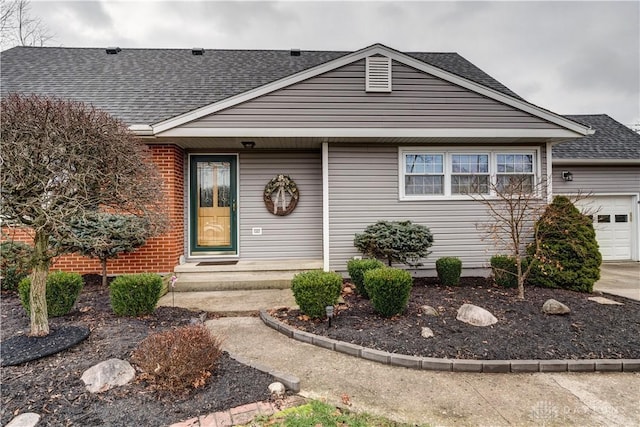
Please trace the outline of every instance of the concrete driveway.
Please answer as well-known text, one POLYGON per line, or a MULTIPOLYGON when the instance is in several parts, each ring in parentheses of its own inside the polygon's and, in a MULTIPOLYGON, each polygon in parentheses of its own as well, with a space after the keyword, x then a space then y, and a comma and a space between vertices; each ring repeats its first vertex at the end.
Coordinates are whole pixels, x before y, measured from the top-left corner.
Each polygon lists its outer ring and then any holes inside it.
POLYGON ((630 262, 604 262, 601 267, 601 278, 594 286, 594 291, 601 292, 624 297, 636 300, 640 300, 640 262, 628 261, 630 262))

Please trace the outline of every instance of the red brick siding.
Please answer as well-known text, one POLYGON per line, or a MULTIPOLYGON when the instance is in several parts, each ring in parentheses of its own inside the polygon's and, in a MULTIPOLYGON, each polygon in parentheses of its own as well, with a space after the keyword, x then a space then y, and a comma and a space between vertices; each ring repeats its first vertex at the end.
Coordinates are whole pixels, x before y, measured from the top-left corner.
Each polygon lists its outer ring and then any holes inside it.
MULTIPOLYGON (((153 162, 157 165, 164 182, 164 198, 170 221, 169 231, 164 235, 151 239, 142 247, 130 254, 124 254, 108 263, 108 273, 115 274, 149 272, 171 272, 178 263, 180 257, 184 252, 184 153, 182 149, 173 145, 151 145, 151 149, 153 162)), ((97 273, 101 271, 99 261, 74 254, 57 257, 54 261, 51 269, 86 273, 97 273)), ((20 241, 33 242, 26 229, 5 229, 5 233, 11 238, 20 241)))

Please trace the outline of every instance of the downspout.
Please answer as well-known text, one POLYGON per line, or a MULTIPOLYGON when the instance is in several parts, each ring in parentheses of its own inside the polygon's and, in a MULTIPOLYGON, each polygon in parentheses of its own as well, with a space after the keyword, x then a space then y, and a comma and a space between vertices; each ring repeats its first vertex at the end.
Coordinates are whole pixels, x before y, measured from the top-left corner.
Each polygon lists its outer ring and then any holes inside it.
POLYGON ((552 183, 553 179, 552 156, 552 152, 553 144, 550 142, 546 142, 546 151, 547 185, 546 184, 547 190, 547 203, 551 203, 553 199, 553 188, 552 183))
POLYGON ((323 202, 322 204, 323 242, 323 271, 330 271, 330 254, 329 211, 329 160, 328 143, 323 141, 322 146, 322 198, 323 202))

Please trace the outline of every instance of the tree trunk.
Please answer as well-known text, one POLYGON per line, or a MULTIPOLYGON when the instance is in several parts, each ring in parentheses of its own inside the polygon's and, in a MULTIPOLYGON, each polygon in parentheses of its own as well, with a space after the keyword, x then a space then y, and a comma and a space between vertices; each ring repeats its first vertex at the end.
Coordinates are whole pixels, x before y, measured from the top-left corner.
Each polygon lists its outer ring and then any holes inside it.
POLYGON ((522 271, 522 260, 519 254, 516 254, 517 279, 518 285, 518 298, 522 300, 526 299, 525 298, 524 281, 525 278, 522 271))
POLYGON ((105 258, 100 260, 102 269, 102 285, 103 287, 107 287, 108 286, 107 279, 107 259, 105 258))
POLYGON ((33 257, 34 263, 31 275, 31 283, 29 299, 30 303, 30 336, 42 337, 49 334, 48 316, 46 298, 46 282, 49 269, 50 260, 47 253, 48 245, 48 236, 41 231, 36 231, 34 242, 34 253, 33 257))

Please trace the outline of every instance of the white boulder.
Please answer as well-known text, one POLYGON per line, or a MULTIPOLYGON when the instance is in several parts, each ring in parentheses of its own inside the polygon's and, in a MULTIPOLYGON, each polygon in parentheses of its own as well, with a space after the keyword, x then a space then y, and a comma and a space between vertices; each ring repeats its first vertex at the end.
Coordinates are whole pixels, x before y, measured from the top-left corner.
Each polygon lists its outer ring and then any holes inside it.
POLYGON ((457 313, 457 320, 476 326, 484 327, 489 326, 494 324, 498 321, 496 317, 491 313, 485 309, 471 304, 463 304, 459 309, 457 313))
POLYGON ((132 381, 135 375, 135 370, 128 362, 114 358, 99 363, 85 371, 82 375, 81 379, 85 384, 88 391, 92 393, 98 393, 106 391, 114 387, 124 385, 132 381))
POLYGON ((558 315, 567 314, 571 312, 570 308, 564 304, 554 299, 550 299, 544 302, 542 309, 542 312, 546 314, 558 315))

